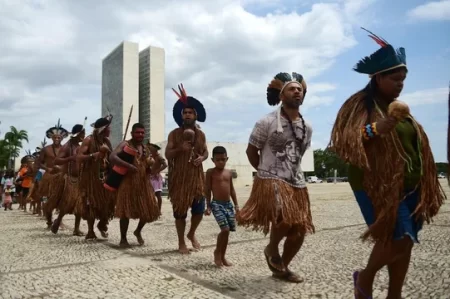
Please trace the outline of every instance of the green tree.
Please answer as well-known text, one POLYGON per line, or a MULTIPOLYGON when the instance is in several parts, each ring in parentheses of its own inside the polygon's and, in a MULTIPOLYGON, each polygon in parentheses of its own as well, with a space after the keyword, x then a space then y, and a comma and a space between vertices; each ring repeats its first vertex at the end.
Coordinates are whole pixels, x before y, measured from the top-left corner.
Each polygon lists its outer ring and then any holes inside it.
POLYGON ((437 173, 440 174, 440 173, 447 174, 448 172, 448 163, 446 163, 438 162, 437 164, 436 162, 437 173))
POLYGON ((26 141, 28 144, 28 135, 27 131, 23 130, 19 130, 15 127, 11 125, 10 130, 10 131, 5 134, 5 136, 4 140, 6 141, 9 155, 8 160, 9 163, 8 168, 13 168, 15 164, 15 160, 20 156, 20 151, 23 147, 22 141, 26 141), (13 165, 10 165, 12 161, 13 165))
POLYGON ((314 161, 315 175, 320 178, 334 177, 334 170, 337 170, 337 175, 340 177, 346 177, 348 173, 348 165, 339 158, 334 152, 327 149, 323 150, 324 149, 318 149, 314 151, 314 161))
POLYGON ((7 167, 8 165, 8 161, 10 156, 10 152, 8 144, 6 141, 6 140, 1 139, 0 142, 0 169, 3 169, 7 167))

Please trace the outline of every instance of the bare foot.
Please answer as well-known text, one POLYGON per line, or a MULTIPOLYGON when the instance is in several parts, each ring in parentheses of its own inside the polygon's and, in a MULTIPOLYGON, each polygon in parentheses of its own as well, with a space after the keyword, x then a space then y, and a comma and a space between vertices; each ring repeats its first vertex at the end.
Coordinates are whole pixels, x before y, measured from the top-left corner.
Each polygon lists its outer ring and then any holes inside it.
POLYGON ((220 255, 221 255, 216 249, 214 252, 214 262, 217 267, 222 267, 223 265, 223 263, 220 255))
POLYGON ((200 244, 196 238, 194 234, 188 234, 187 237, 191 242, 194 249, 199 250, 201 248, 200 244))
POLYGON ((134 235, 135 235, 139 244, 140 246, 141 244, 141 246, 145 244, 145 242, 141 235, 141 232, 135 231, 134 230, 134 235))
POLYGON ((121 249, 122 248, 129 248, 130 246, 130 245, 126 239, 125 240, 121 240, 119 245, 121 249))
POLYGON ((223 257, 222 260, 223 265, 227 267, 231 267, 233 264, 229 262, 224 258, 226 257, 223 257))
POLYGON ((79 229, 75 229, 73 232, 73 236, 84 236, 85 234, 81 231, 79 229))
POLYGON ((186 244, 182 245, 179 245, 179 250, 178 248, 179 253, 184 254, 190 254, 190 250, 187 248, 186 244))
POLYGON ((90 233, 89 231, 85 237, 86 240, 96 240, 97 238, 96 234, 92 231, 90 233))

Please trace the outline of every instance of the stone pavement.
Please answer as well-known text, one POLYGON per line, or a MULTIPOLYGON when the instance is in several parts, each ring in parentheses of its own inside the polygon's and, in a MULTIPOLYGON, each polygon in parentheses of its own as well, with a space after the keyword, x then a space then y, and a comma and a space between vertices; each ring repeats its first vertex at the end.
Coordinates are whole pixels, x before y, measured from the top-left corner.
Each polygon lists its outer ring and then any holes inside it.
MULTIPOLYGON (((163 200, 163 219, 145 227, 143 233, 146 243, 143 247, 135 246, 127 250, 117 248, 120 236, 118 219, 110 223, 110 235, 107 241, 87 242, 81 237, 72 237, 70 228, 55 235, 45 229, 45 221, 22 211, 0 211, 0 298, 232 298, 242 299, 259 298, 353 298, 352 272, 365 264, 370 250, 370 245, 361 243, 358 238, 365 228, 360 212, 347 183, 331 184, 310 184, 313 217, 317 233, 307 237, 301 252, 294 260, 292 268, 306 279, 302 284, 281 283, 270 277, 262 251, 268 240, 262 234, 238 228, 237 232, 232 234, 227 255, 234 267, 219 270, 213 266, 212 260, 216 237, 219 230, 212 216, 205 218, 198 231, 198 238, 202 245, 202 250, 183 257, 175 251, 177 243, 175 229, 169 201, 163 200)), ((409 274, 404 290, 405 298, 450 298, 450 204, 446 203, 432 225, 426 225, 420 236, 421 244, 415 247, 409 274)), ((374 298, 385 298, 387 283, 387 273, 384 269, 377 277, 374 298)), ((246 188, 237 191, 242 207, 251 189, 246 188)), ((131 220, 129 241, 138 244, 132 234, 137 222, 131 220)), ((66 216, 65 225, 73 226, 73 216, 66 216)), ((446 182, 442 181, 445 191, 449 191, 446 182)), ((85 232, 87 228, 83 222, 82 228, 85 232)))

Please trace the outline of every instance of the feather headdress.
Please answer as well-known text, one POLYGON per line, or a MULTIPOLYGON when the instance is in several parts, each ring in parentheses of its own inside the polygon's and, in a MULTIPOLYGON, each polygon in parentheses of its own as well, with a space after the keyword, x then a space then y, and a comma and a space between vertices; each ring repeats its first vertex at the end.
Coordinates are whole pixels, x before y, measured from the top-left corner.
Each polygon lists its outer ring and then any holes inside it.
POLYGON ((369 75, 370 78, 377 74, 401 67, 406 67, 406 56, 405 49, 401 47, 396 49, 385 40, 366 29, 362 28, 364 30, 369 33, 369 37, 375 41, 381 48, 372 54, 361 59, 356 65, 353 69, 357 72, 369 75))
POLYGON ((30 161, 34 161, 35 160, 35 156, 33 155, 32 154, 30 150, 25 150, 26 155, 21 159, 21 164, 24 164, 30 161))
POLYGON ((44 139, 41 143, 40 146, 36 147, 35 151, 38 152, 40 152, 47 144, 45 136, 44 139))
POLYGON ((67 137, 68 137, 69 133, 66 129, 63 128, 60 122, 60 119, 58 119, 58 123, 53 127, 49 128, 46 132, 46 134, 47 138, 51 138, 54 136, 58 135, 63 139, 67 137))
POLYGON ((91 126, 92 127, 100 133, 106 128, 111 125, 113 117, 113 115, 112 114, 108 112, 108 114, 104 117, 97 119, 96 122, 92 123, 91 126))
POLYGON ((183 120, 182 116, 184 108, 192 108, 196 113, 196 120, 199 122, 204 122, 206 119, 206 112, 204 107, 202 103, 198 100, 192 96, 188 96, 184 88, 183 83, 178 86, 178 93, 173 87, 172 89, 177 96, 178 100, 175 104, 173 108, 173 118, 180 128, 183 126, 183 120))
POLYGON ((280 102, 280 98, 279 96, 288 84, 294 82, 300 83, 303 87, 305 96, 307 90, 307 86, 305 81, 302 75, 295 72, 291 74, 282 72, 276 75, 269 84, 267 88, 267 100, 269 105, 274 106, 278 105, 280 102))
POLYGON ((77 137, 80 133, 84 131, 86 126, 87 121, 87 117, 85 117, 83 124, 84 125, 78 125, 80 124, 75 125, 72 129, 72 131, 70 135, 71 138, 77 137))

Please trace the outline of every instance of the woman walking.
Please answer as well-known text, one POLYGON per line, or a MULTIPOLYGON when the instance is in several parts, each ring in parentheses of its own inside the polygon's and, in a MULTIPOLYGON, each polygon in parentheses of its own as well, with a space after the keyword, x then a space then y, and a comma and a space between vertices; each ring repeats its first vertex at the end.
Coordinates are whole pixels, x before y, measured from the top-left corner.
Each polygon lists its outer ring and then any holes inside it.
POLYGON ((365 240, 370 239, 375 243, 366 267, 359 271, 355 271, 353 275, 355 292, 355 298, 372 298, 372 291, 375 275, 382 267, 387 266, 389 274, 389 286, 387 299, 400 299, 403 286, 410 262, 412 248, 414 243, 418 243, 418 234, 424 221, 429 222, 438 212, 445 197, 437 178, 437 171, 427 136, 422 127, 409 113, 409 108, 397 100, 403 88, 404 81, 407 76, 405 48, 396 49, 383 39, 370 32, 369 36, 382 47, 371 55, 360 60, 354 68, 357 72, 369 75, 370 81, 364 89, 351 96, 343 105, 338 113, 332 132, 330 148, 349 164, 349 181, 368 228, 361 238, 365 240))

